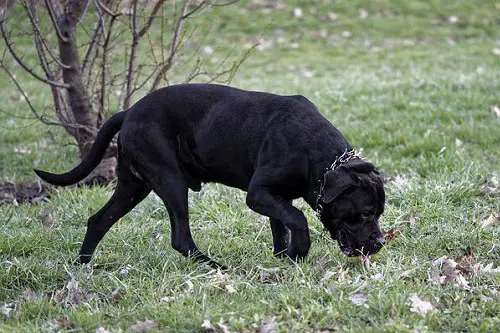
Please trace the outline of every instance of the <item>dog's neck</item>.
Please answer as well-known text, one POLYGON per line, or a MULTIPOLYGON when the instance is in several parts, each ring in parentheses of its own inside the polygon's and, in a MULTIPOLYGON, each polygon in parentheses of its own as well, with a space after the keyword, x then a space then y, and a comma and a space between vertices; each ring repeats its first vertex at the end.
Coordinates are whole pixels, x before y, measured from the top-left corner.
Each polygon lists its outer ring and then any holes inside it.
POLYGON ((311 169, 310 178, 310 183, 308 196, 306 200, 311 207, 315 210, 319 218, 322 210, 322 200, 324 193, 324 175, 328 172, 333 171, 342 165, 352 160, 361 158, 361 152, 353 149, 346 148, 343 152, 338 152, 332 161, 330 158, 327 162, 325 158, 313 164, 311 169))

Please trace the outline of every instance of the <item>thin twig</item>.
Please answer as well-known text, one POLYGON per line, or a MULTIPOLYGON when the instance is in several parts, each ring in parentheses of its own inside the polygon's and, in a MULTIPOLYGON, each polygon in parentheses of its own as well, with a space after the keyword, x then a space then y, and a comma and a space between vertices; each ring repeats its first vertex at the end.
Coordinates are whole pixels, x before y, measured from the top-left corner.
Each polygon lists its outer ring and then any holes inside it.
POLYGON ((139 39, 143 37, 150 28, 153 22, 156 17, 156 15, 159 10, 163 5, 165 1, 166 0, 158 0, 155 4, 155 5, 149 16, 147 21, 142 28, 138 33, 138 37, 139 39))
POLYGON ((0 21, 0 30, 2 37, 9 52, 19 65, 27 72, 35 78, 44 83, 62 88, 71 88, 68 84, 47 79, 40 76, 39 74, 35 73, 33 69, 26 65, 16 52, 13 50, 12 45, 8 36, 5 29, 5 20, 0 21))
POLYGON ((62 42, 67 42, 67 38, 63 35, 58 24, 58 19, 54 11, 51 1, 47 0, 45 0, 46 7, 48 8, 49 15, 56 30, 58 36, 60 40, 64 41, 62 42))
POLYGON ((165 76, 165 75, 172 66, 172 62, 178 50, 179 36, 185 21, 184 17, 186 14, 187 7, 191 0, 184 0, 184 2, 179 18, 175 27, 172 39, 170 46, 170 52, 168 57, 161 65, 161 67, 155 78, 152 86, 150 90, 151 91, 155 90, 158 86, 161 81, 165 76))

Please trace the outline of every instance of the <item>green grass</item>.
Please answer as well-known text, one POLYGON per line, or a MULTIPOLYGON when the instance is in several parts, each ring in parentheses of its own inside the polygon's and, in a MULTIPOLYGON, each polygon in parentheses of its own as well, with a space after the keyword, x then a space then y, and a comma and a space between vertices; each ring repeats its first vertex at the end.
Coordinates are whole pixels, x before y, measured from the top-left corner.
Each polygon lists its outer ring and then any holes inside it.
MULTIPOLYGON (((92 331, 101 326, 113 332, 127 329, 137 321, 156 320, 160 331, 202 331, 202 321, 223 322, 232 331, 256 331, 274 315, 277 331, 317 331, 321 328, 354 332, 473 331, 496 332, 500 326, 500 274, 465 275, 471 290, 449 284, 433 285, 427 281, 433 260, 445 255, 458 261, 468 247, 474 247, 473 256, 478 263, 500 265, 500 226, 481 228, 483 218, 500 210, 498 184, 493 193, 484 193, 483 183, 499 176, 500 120, 487 110, 493 105, 500 105, 500 58, 491 52, 500 46, 500 10, 496 1, 374 1, 315 1, 315 6, 289 0, 285 9, 252 9, 252 2, 212 9, 194 22, 204 28, 211 24, 212 33, 205 42, 217 51, 212 55, 203 55, 209 61, 236 46, 239 53, 261 35, 273 45, 254 52, 231 83, 242 88, 307 96, 364 154, 388 175, 400 177, 388 183, 386 212, 382 219, 382 229, 400 229, 402 234, 390 241, 366 268, 356 259, 345 258, 325 233, 311 210, 300 200, 296 202, 309 217, 313 246, 307 261, 296 265, 272 257, 270 228, 267 219, 252 212, 245 205, 245 193, 214 184, 205 185, 201 193, 191 193, 190 208, 193 233, 200 248, 231 268, 225 277, 182 258, 170 247, 168 217, 159 199, 153 194, 111 230, 96 252, 95 268, 69 265, 75 257, 85 230, 86 219, 108 200, 113 186, 101 188, 61 189, 48 201, 38 205, 0 206, 0 307, 6 303, 15 309, 8 317, 0 313, 0 332, 51 331, 64 316, 82 331, 92 331), (413 293, 431 302, 438 310, 425 316, 411 312, 409 298, 413 293), (69 280, 78 280, 81 291, 95 297, 78 301, 65 298, 69 280), (367 302, 360 307, 350 302, 349 295, 358 290, 367 295, 367 302), (298 5, 304 9, 304 17, 295 19, 292 11, 298 5), (441 17, 458 16, 458 24, 444 23, 441 17), (336 12, 338 20, 328 21, 327 12, 336 12), (360 7, 369 11, 366 19, 359 18, 360 7), (328 37, 317 37, 317 32, 326 29, 328 37), (237 292, 230 293, 225 285, 231 285, 237 292), (349 38, 341 37, 344 31, 352 32, 349 38), (47 223, 49 213, 56 225, 47 223), (281 36, 286 42, 276 43, 281 36)), ((6 113, 30 118, 27 106, 16 98, 14 87, 2 72, 0 76, 0 155, 0 171, 4 180, 34 181, 33 166, 50 170, 67 170, 77 162, 77 150, 59 128, 42 126, 34 120, 9 117, 6 113), (15 152, 24 147, 29 153, 15 152)), ((38 107, 50 106, 50 92, 18 73, 38 107)))

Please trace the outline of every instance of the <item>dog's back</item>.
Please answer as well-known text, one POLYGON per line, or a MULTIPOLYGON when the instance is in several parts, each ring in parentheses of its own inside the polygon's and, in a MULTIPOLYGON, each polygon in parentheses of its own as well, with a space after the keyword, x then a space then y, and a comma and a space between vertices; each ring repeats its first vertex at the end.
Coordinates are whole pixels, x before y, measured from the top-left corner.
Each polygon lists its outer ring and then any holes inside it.
MULTIPOLYGON (((122 125, 120 142, 125 155, 150 149, 153 142, 160 140, 174 143, 187 172, 204 182, 218 182, 231 186, 246 189, 259 159, 260 154, 267 138, 273 136, 272 145, 273 155, 286 157, 304 148, 313 133, 318 134, 318 123, 331 128, 331 124, 322 117, 311 102, 302 96, 282 96, 274 94, 244 90, 220 85, 208 84, 188 84, 167 87, 151 93, 133 106, 122 125)), ((138 163, 132 160, 131 165, 138 163)))

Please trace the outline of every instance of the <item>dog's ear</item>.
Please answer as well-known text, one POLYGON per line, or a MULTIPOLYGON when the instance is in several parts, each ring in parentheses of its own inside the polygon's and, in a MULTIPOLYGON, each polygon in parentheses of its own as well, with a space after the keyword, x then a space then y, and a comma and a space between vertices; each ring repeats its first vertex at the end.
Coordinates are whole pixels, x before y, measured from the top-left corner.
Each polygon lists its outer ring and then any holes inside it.
POLYGON ((375 168, 373 164, 369 162, 361 160, 362 159, 354 159, 345 164, 345 167, 355 172, 362 173, 367 173, 374 172, 375 168))
POLYGON ((342 193, 350 188, 358 185, 356 179, 351 176, 344 167, 341 167, 333 171, 329 171, 325 173, 323 182, 324 186, 324 191, 323 202, 326 203, 332 202, 334 200, 342 193))

